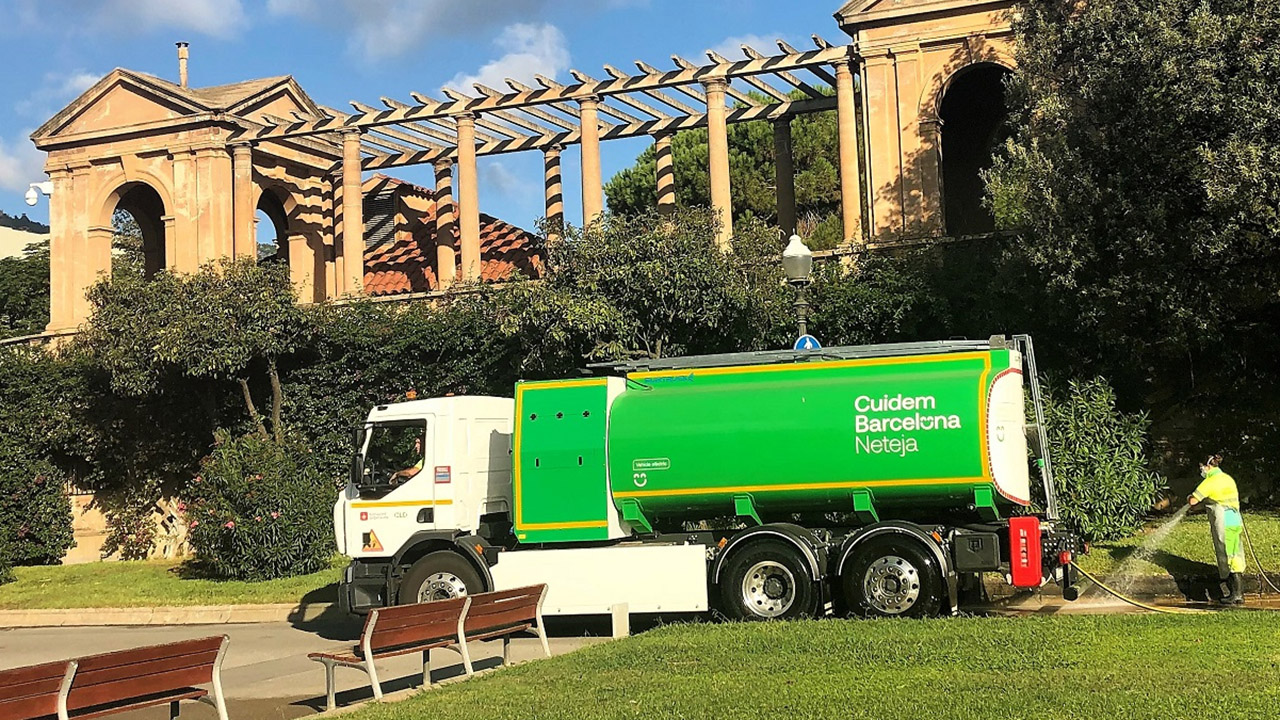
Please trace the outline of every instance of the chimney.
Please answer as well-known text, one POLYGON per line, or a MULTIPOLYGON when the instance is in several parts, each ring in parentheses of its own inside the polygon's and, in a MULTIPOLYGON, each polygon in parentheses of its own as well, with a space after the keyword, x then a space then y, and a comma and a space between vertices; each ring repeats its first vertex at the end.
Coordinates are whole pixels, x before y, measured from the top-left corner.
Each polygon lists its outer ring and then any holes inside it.
POLYGON ((177 42, 176 45, 178 49, 179 81, 182 88, 188 88, 188 78, 187 63, 189 55, 188 46, 190 45, 186 42, 177 42))

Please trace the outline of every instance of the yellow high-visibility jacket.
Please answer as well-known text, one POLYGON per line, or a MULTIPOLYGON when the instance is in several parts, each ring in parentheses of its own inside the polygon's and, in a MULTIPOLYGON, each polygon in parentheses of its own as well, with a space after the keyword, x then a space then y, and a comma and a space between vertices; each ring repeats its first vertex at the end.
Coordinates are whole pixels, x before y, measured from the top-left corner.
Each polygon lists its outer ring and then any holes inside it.
POLYGON ((1206 476, 1193 492, 1193 496, 1199 501, 1208 501, 1220 504, 1238 512, 1240 508, 1239 492, 1236 483, 1230 475, 1215 467, 1210 469, 1206 476))

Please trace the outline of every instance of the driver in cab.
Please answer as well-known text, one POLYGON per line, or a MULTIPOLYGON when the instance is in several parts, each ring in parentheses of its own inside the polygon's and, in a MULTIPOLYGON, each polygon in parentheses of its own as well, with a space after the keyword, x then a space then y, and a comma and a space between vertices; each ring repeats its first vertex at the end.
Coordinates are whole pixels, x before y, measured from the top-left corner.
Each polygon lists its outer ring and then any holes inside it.
POLYGON ((392 474, 390 478, 390 482, 392 486, 398 485, 416 476, 423 468, 425 464, 425 457, 423 451, 423 441, 421 436, 414 437, 414 455, 417 459, 416 463, 411 466, 397 471, 392 474))

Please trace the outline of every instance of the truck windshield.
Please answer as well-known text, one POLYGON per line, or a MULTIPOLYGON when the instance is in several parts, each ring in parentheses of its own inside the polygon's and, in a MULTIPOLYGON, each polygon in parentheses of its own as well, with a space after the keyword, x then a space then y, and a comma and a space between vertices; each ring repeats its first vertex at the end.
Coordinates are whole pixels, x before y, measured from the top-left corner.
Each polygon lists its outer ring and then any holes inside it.
POLYGON ((426 424, 421 420, 408 422, 380 423, 373 425, 364 463, 364 485, 372 487, 394 487, 417 475, 425 465, 425 449, 426 424))

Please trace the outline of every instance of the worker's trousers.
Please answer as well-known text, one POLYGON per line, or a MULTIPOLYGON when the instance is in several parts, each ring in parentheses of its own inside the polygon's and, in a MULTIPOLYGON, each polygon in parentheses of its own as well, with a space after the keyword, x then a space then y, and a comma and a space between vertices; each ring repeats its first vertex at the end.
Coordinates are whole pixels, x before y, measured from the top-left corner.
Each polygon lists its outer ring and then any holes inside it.
POLYGON ((1243 521, 1239 510, 1217 503, 1211 503, 1207 507, 1220 580, 1226 580, 1230 573, 1242 573, 1245 569, 1245 557, 1242 539, 1243 521))

